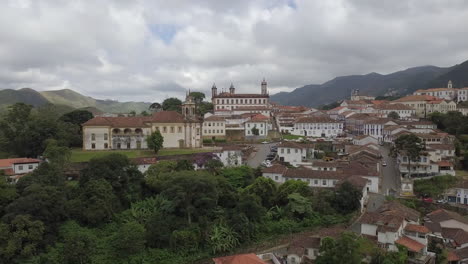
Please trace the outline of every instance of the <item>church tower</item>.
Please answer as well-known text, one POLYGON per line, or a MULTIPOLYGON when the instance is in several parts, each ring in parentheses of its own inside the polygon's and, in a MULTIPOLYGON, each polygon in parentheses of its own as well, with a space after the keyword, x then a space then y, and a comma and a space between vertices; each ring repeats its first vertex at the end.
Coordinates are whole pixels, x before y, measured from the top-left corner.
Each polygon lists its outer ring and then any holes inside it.
POLYGON ((186 98, 182 105, 181 106, 182 110, 182 114, 183 114, 185 118, 192 118, 196 116, 196 104, 194 99, 190 94, 190 89, 186 95, 186 98))
POLYGON ((211 89, 212 91, 212 98, 217 96, 217 88, 215 84, 216 83, 214 83, 211 89))
POLYGON ((266 95, 267 93, 267 81, 266 83, 265 78, 263 78, 263 81, 261 83, 261 93, 262 95, 266 95))
POLYGON ((232 82, 231 85, 229 89, 230 94, 234 94, 235 92, 235 88, 232 82))
POLYGON ((454 88, 453 87, 452 81, 450 80, 449 79, 447 87, 450 89, 454 88))

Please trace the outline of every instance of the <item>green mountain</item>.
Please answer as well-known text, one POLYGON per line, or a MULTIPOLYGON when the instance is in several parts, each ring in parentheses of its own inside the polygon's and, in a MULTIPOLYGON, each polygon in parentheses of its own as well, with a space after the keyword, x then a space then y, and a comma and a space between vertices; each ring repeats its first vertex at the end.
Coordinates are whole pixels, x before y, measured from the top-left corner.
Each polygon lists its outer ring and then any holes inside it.
POLYGON ((437 83, 438 87, 446 87, 447 83, 446 78, 450 78, 456 83, 464 78, 468 78, 468 64, 466 67, 454 66, 455 67, 444 68, 433 66, 425 66, 412 68, 385 75, 374 73, 363 75, 354 75, 337 77, 320 85, 314 84, 301 87, 296 89, 291 92, 282 92, 271 96, 271 101, 286 105, 300 105, 314 107, 330 103, 349 98, 352 90, 359 89, 360 94, 375 95, 405 95, 413 92, 418 89, 423 89, 431 87, 431 83, 440 78, 443 78, 437 83))
POLYGON ((0 90, 0 111, 5 110, 10 105, 19 102, 30 104, 36 107, 44 106, 48 104, 67 106, 76 109, 88 108, 93 110, 93 112, 98 113, 106 112, 113 113, 127 113, 131 111, 135 111, 138 113, 145 110, 147 110, 151 103, 137 102, 120 102, 112 100, 100 100, 85 96, 72 90, 68 89, 38 92, 29 88, 22 88, 24 89, 14 90, 10 89, 0 90))
POLYGON ((457 88, 468 87, 468 61, 463 62, 463 63, 453 66, 450 71, 447 72, 439 76, 430 82, 428 86, 428 87, 432 88, 445 87, 450 79, 453 83, 453 87, 457 88))

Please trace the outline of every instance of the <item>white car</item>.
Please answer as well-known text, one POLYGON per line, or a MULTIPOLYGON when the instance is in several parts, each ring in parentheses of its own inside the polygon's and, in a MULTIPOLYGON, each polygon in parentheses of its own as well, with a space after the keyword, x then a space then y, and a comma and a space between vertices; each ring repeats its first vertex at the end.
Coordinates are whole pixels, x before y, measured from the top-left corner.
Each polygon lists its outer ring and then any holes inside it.
POLYGON ((264 141, 260 143, 264 144, 268 144, 270 142, 266 141, 264 141))
POLYGON ((271 167, 272 165, 270 161, 268 160, 264 160, 266 161, 262 162, 262 166, 263 165, 266 167, 271 167))
POLYGON ((382 164, 382 166, 387 166, 387 165, 386 161, 383 161, 382 164))

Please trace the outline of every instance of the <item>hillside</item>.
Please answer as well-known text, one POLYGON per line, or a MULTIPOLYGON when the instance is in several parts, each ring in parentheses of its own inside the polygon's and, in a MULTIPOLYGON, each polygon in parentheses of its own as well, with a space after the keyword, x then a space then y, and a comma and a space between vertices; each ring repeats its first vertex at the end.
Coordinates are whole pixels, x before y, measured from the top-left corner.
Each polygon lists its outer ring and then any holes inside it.
POLYGON ((72 90, 68 89, 38 92, 33 89, 27 88, 21 88, 23 89, 16 90, 8 89, 0 90, 0 111, 5 110, 8 106, 18 102, 21 102, 32 105, 36 107, 44 106, 50 104, 65 106, 69 107, 73 109, 90 108, 96 113, 100 112, 121 113, 127 113, 133 110, 138 113, 145 110, 148 110, 150 103, 138 102, 121 102, 110 100, 100 100, 85 96, 72 90))
POLYGON ((439 76, 433 80, 429 83, 428 87, 433 88, 441 87, 445 87, 446 86, 448 81, 452 79, 453 86, 457 88, 466 87, 468 87, 468 61, 466 61, 461 64, 455 66, 448 72, 439 76))
POLYGON ((410 93, 418 89, 427 88, 430 82, 439 77, 450 72, 454 68, 443 68, 432 66, 423 66, 408 69, 385 75, 375 73, 371 73, 364 75, 354 75, 337 77, 320 85, 307 85, 296 89, 290 93, 284 92, 276 94, 271 97, 272 101, 287 105, 301 105, 315 107, 348 98, 352 90, 359 89, 360 93, 370 95, 399 94, 401 95, 410 93))

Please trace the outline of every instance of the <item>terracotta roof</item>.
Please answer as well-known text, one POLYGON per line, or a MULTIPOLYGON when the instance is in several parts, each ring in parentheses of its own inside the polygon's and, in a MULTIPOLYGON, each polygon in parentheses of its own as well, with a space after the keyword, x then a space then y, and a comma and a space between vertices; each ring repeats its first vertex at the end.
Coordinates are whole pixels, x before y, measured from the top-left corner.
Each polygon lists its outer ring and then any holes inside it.
POLYGON ((270 119, 270 118, 261 114, 257 114, 253 116, 252 116, 250 120, 246 122, 254 122, 265 121, 269 121, 270 119))
POLYGON ((410 96, 406 96, 393 101, 391 102, 404 102, 421 101, 428 101, 437 100, 438 98, 433 96, 425 95, 408 95, 410 96))
POLYGON ((401 216, 396 214, 382 214, 378 212, 366 212, 359 220, 360 223, 369 224, 378 226, 377 231, 380 232, 396 232, 403 225, 404 221, 404 217, 401 216))
POLYGON ((467 243, 468 243, 468 232, 462 229, 458 228, 442 228, 442 237, 447 239, 447 238, 455 241, 457 245, 461 245, 467 243))
POLYGON ((325 116, 315 116, 311 117, 303 117, 299 118, 294 122, 297 123, 340 123, 340 122, 330 118, 331 117, 325 116))
POLYGON ((430 144, 426 146, 427 149, 431 149, 444 150, 455 150, 455 146, 452 144, 430 144))
POLYGON ((445 160, 440 161, 436 162, 439 167, 451 167, 454 165, 450 162, 445 160))
POLYGON ((144 127, 148 126, 144 123, 149 120, 151 117, 94 117, 83 124, 83 126, 101 126, 122 127, 144 127))
POLYGON ((388 118, 380 118, 378 119, 374 119, 366 120, 365 124, 384 124, 390 122, 392 122, 396 124, 397 123, 393 120, 388 118))
POLYGON ((315 160, 312 162, 312 166, 319 167, 324 167, 335 168, 341 166, 339 165, 342 165, 337 162, 328 161, 320 160, 315 160))
POLYGON ((416 93, 429 92, 446 91, 452 91, 456 92, 456 90, 452 88, 431 88, 427 89, 420 89, 415 91, 416 93))
POLYGON ((262 169, 262 172, 265 173, 280 174, 284 174, 286 172, 287 168, 288 167, 278 164, 274 164, 273 166, 262 169))
POLYGON ((442 231, 442 229, 439 223, 425 222, 424 225, 425 226, 433 233, 441 233, 442 231))
POLYGON ((321 238, 319 237, 312 237, 307 235, 303 235, 301 236, 295 237, 291 242, 287 249, 287 253, 290 254, 295 254, 299 256, 305 255, 306 251, 306 249, 310 248, 315 249, 319 249, 320 245, 321 238))
POLYGON ((256 255, 252 253, 248 254, 243 254, 230 256, 215 258, 213 258, 214 263, 217 264, 267 264, 256 255))
POLYGON ((468 219, 455 212, 446 210, 444 209, 439 209, 427 214, 427 217, 433 222, 438 223, 449 220, 453 219, 463 223, 468 224, 468 219))
POLYGON ((460 259, 454 251, 448 251, 447 257, 447 261, 452 262, 452 261, 456 261, 460 260, 460 259))
POLYGON ((131 159, 134 164, 138 165, 142 165, 153 164, 157 163, 157 161, 156 157, 137 157, 139 158, 135 158, 131 159))
POLYGON ((425 233, 430 233, 430 230, 425 226, 413 224, 407 224, 405 228, 405 231, 415 232, 422 233, 427 234, 425 233))
POLYGON ((395 241, 395 243, 399 244, 405 247, 409 250, 413 252, 420 252, 425 246, 425 245, 406 236, 402 236, 401 238, 395 241))
POLYGON ((213 116, 210 116, 206 118, 204 118, 204 121, 225 121, 225 117, 215 115, 211 115, 213 116))
POLYGON ((181 114, 175 111, 162 111, 154 113, 149 121, 157 123, 180 123, 184 122, 184 116, 181 114))
POLYGON ((461 180, 457 182, 455 186, 457 188, 468 189, 468 180, 461 180))
POLYGON ((345 182, 349 182, 352 185, 361 189, 365 187, 369 181, 369 180, 359 176, 351 176, 341 180, 337 183, 337 187, 345 182))
POLYGON ((392 104, 383 104, 375 105, 374 108, 382 110, 413 110, 415 109, 411 107, 404 104, 396 103, 392 104))
POLYGON ((359 136, 355 136, 354 139, 359 140, 370 137, 371 138, 376 139, 369 135, 357 135, 359 136))
POLYGON ((419 220, 420 213, 418 211, 405 206, 400 203, 396 201, 387 201, 379 208, 379 212, 383 214, 392 215, 397 215, 402 216, 406 219, 416 222, 419 220))
POLYGON ((22 164, 33 163, 37 163, 41 162, 41 161, 37 159, 27 158, 12 158, 10 159, 0 159, 0 168, 7 168, 11 167, 15 164, 22 164))
POLYGON ((236 106, 238 107, 231 109, 234 110, 239 110, 237 111, 246 110, 271 110, 271 108, 264 106, 258 105, 260 106, 236 106))
POLYGON ((468 247, 466 247, 459 249, 455 250, 455 252, 454 252, 457 257, 461 260, 468 259, 468 247))
POLYGON ((267 94, 233 94, 225 92, 223 93, 218 94, 215 96, 211 98, 269 98, 269 95, 267 94))

